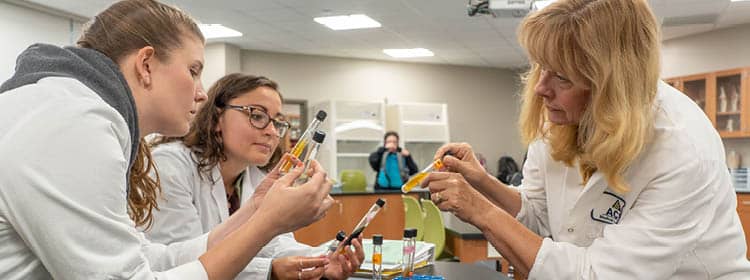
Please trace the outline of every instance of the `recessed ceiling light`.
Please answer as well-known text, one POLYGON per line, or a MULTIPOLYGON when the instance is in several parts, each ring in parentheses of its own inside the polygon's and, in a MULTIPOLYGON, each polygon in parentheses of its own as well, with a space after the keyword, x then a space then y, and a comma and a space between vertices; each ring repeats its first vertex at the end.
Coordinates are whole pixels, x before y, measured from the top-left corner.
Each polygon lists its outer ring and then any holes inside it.
POLYGON ((348 30, 353 29, 374 28, 381 27, 381 24, 366 15, 362 14, 355 14, 351 15, 347 15, 324 17, 320 17, 314 18, 314 21, 324 25, 331 29, 336 30, 348 30))
POLYGON ((244 34, 238 31, 224 26, 220 24, 199 24, 199 27, 203 35, 206 39, 224 38, 233 37, 240 37, 244 34))
POLYGON ((434 53, 428 49, 422 48, 413 48, 411 49, 384 49, 383 52, 388 55, 392 57, 399 58, 404 58, 425 57, 429 57, 434 56, 434 53))

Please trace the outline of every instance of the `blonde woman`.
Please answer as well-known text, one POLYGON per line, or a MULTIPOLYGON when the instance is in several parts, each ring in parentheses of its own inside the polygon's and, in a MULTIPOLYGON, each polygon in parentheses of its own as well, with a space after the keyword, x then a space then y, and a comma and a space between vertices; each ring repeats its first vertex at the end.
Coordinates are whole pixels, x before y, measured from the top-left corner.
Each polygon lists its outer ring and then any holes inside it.
POLYGON ((302 172, 300 168, 281 178, 265 178, 261 183, 268 191, 262 204, 251 204, 238 210, 238 214, 202 236, 169 246, 147 242, 135 226, 149 226, 159 190, 158 180, 149 179, 150 155, 140 136, 155 133, 173 136, 185 135, 197 106, 207 98, 199 81, 204 62, 204 39, 196 23, 184 12, 152 0, 130 0, 117 2, 96 16, 83 32, 77 46, 64 48, 42 44, 32 45, 18 57, 15 75, 0 86, 0 261, 0 279, 233 279, 266 243, 276 235, 291 231, 319 219, 331 204, 327 197, 330 186, 325 180, 325 172, 317 168, 306 189, 288 187, 302 172))
POLYGON ((455 156, 446 156, 445 164, 451 172, 430 174, 425 183, 439 207, 480 228, 489 241, 522 273, 533 279, 750 279, 750 264, 746 258, 746 244, 736 209, 736 197, 725 165, 723 143, 704 113, 689 98, 659 80, 659 40, 658 24, 645 0, 560 0, 522 20, 518 39, 528 53, 532 66, 526 77, 520 123, 522 139, 529 145, 528 158, 523 170, 524 179, 520 189, 510 188, 483 171, 468 144, 448 144, 436 153, 438 157, 450 150, 455 156))

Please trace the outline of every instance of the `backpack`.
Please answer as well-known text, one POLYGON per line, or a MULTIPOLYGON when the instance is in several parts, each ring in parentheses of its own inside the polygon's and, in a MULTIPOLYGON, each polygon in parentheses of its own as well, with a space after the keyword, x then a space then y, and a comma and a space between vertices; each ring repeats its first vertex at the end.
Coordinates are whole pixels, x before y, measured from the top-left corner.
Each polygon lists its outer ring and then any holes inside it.
MULTIPOLYGON (((408 178, 408 168, 405 164, 404 159, 400 152, 396 152, 397 160, 402 182, 405 183, 408 178)), ((389 152, 385 151, 381 157, 380 165, 377 179, 379 180, 380 176, 385 176, 386 180, 387 180, 386 172, 385 167, 387 159, 389 152)), ((379 186, 382 188, 396 188, 396 186, 379 186)))
POLYGON ((496 177, 503 183, 509 186, 514 176, 518 176, 517 173, 521 173, 519 168, 516 162, 512 157, 506 156, 502 156, 498 162, 498 172, 496 177))

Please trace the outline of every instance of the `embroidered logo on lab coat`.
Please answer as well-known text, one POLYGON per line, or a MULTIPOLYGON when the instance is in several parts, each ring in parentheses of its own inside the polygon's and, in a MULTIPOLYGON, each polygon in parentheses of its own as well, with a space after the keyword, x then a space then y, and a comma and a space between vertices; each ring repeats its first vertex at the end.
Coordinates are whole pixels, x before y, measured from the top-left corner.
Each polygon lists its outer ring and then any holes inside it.
POLYGON ((608 224, 618 224, 622 215, 623 210, 626 204, 625 200, 617 195, 608 191, 604 191, 604 198, 613 198, 614 200, 609 208, 603 209, 599 209, 595 208, 591 210, 591 218, 597 221, 608 224))

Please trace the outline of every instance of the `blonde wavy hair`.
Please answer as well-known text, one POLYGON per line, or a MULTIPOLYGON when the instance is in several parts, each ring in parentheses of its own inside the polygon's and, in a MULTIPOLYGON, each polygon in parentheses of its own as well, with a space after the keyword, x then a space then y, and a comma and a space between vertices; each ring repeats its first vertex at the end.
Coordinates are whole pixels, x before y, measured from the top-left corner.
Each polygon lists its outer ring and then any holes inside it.
POLYGON ((539 11, 533 13, 523 20, 518 31, 519 42, 525 48, 532 63, 531 70, 524 75, 525 85, 523 92, 521 115, 519 121, 522 140, 526 145, 538 139, 546 141, 551 148, 551 157, 572 167, 577 160, 584 186, 595 171, 602 172, 611 188, 618 193, 629 192, 629 187, 623 176, 627 168, 642 152, 650 138, 653 128, 653 106, 656 94, 660 67, 659 54, 660 36, 657 22, 646 0, 560 0, 539 11), (542 96, 536 95, 534 89, 539 79, 542 68, 554 70, 567 76, 577 84, 583 84, 590 88, 589 102, 578 124, 572 125, 557 125, 548 121, 542 96))

